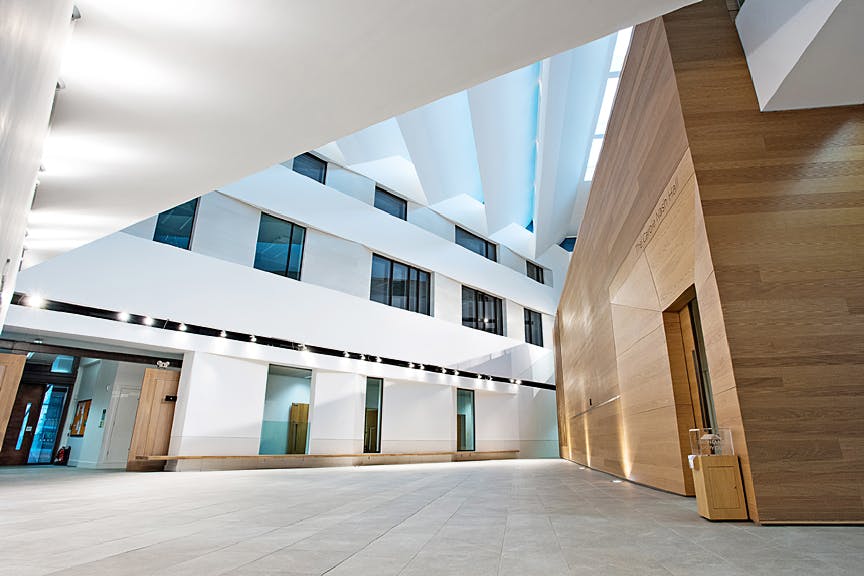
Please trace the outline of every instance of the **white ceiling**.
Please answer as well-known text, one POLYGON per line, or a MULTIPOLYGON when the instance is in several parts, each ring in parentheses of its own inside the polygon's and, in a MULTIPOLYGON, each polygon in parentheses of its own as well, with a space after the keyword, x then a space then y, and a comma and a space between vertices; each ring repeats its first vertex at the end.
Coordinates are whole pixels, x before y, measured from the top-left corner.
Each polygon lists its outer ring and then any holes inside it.
POLYGON ((61 76, 67 88, 59 93, 51 134, 46 142, 41 183, 30 217, 25 267, 96 239, 181 202, 386 119, 692 2, 688 0, 518 0, 428 1, 414 0, 311 0, 288 2, 277 0, 79 0, 82 19, 77 22, 65 54, 61 76))

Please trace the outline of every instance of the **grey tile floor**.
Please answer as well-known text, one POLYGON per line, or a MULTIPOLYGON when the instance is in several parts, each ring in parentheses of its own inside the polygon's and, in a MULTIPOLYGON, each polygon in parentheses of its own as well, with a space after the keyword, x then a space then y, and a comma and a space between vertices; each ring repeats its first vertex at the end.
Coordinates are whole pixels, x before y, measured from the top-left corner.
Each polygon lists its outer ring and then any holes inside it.
POLYGON ((185 473, 128 473, 54 468, 0 468, 0 574, 13 576, 60 575, 220 575, 251 576, 305 574, 356 575, 578 575, 803 575, 864 574, 864 527, 760 527, 747 523, 711 523, 697 516, 694 501, 628 483, 613 483, 610 476, 555 459, 375 467, 185 473))

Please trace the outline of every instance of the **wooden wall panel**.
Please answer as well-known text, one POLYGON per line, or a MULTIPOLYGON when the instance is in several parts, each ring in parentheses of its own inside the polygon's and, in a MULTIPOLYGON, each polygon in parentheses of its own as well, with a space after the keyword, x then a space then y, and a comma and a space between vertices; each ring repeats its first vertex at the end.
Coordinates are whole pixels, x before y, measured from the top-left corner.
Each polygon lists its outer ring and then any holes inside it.
POLYGON ((864 110, 863 106, 761 113, 739 40, 722 0, 707 0, 663 17, 686 129, 695 169, 710 252, 715 271, 709 282, 716 287, 713 315, 725 318, 722 336, 707 329, 706 340, 727 341, 732 367, 716 368, 709 361, 717 408, 739 418, 747 439, 736 437, 736 448, 746 452, 745 477, 752 473, 751 510, 761 522, 864 522, 864 419, 864 142, 864 110))
POLYGON ((5 435, 10 416, 15 400, 26 361, 26 355, 6 354, 0 354, 0 445, 5 435))
MULTIPOLYGON (((672 372, 675 359, 670 360, 662 312, 686 292, 710 289, 713 273, 696 182, 662 22, 657 20, 636 27, 588 204, 559 307, 559 415, 566 438, 562 443, 562 456, 635 481, 682 494, 694 493, 683 445, 692 419, 685 416, 692 407, 686 396, 677 397, 672 372)), ((705 328, 714 336, 707 353, 719 372, 732 374, 722 326, 705 328)), ((722 323, 722 315, 710 308, 707 321, 722 323)), ((707 296, 707 306, 718 300, 707 296)))

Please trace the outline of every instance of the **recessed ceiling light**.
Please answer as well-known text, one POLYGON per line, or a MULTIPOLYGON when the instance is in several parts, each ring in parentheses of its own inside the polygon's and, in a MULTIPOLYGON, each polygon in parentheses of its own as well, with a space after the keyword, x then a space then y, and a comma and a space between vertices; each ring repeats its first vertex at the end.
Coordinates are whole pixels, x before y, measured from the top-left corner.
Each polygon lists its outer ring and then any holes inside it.
POLYGON ((346 351, 345 352, 344 350, 343 355, 345 358, 350 358, 350 353, 346 351))
POLYGON ((117 314, 118 321, 119 320, 125 322, 129 320, 130 319, 130 315, 128 312, 122 311, 117 314))
POLYGON ((254 335, 250 335, 250 342, 254 343, 257 342, 257 337, 254 335))
POLYGON ((619 479, 616 479, 612 480, 612 483, 622 483, 623 481, 619 479))
POLYGON ((153 318, 149 317, 150 316, 145 316, 142 321, 142 323, 148 326, 152 326, 154 322, 153 318))
POLYGON ((35 308, 40 308, 44 307, 46 302, 44 298, 37 294, 28 295, 25 302, 27 306, 35 308))
POLYGON ((227 336, 227 334, 225 330, 221 330, 219 336, 223 338, 226 338, 227 336))
POLYGON ((382 361, 381 357, 380 356, 376 356, 376 357, 375 361, 379 363, 383 362, 382 361))
POLYGON ((179 330, 184 332, 188 329, 185 323, 180 323, 178 327, 179 330))

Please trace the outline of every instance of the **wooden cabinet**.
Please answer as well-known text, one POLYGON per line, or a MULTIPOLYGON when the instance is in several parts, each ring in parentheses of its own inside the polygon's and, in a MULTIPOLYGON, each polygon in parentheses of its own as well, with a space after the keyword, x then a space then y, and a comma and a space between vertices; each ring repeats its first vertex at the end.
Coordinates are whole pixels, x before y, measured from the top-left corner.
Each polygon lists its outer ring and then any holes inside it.
POLYGON ((738 458, 734 455, 714 455, 712 456, 695 456, 693 460, 693 474, 698 510, 700 515, 710 520, 748 520, 748 515, 738 458))

